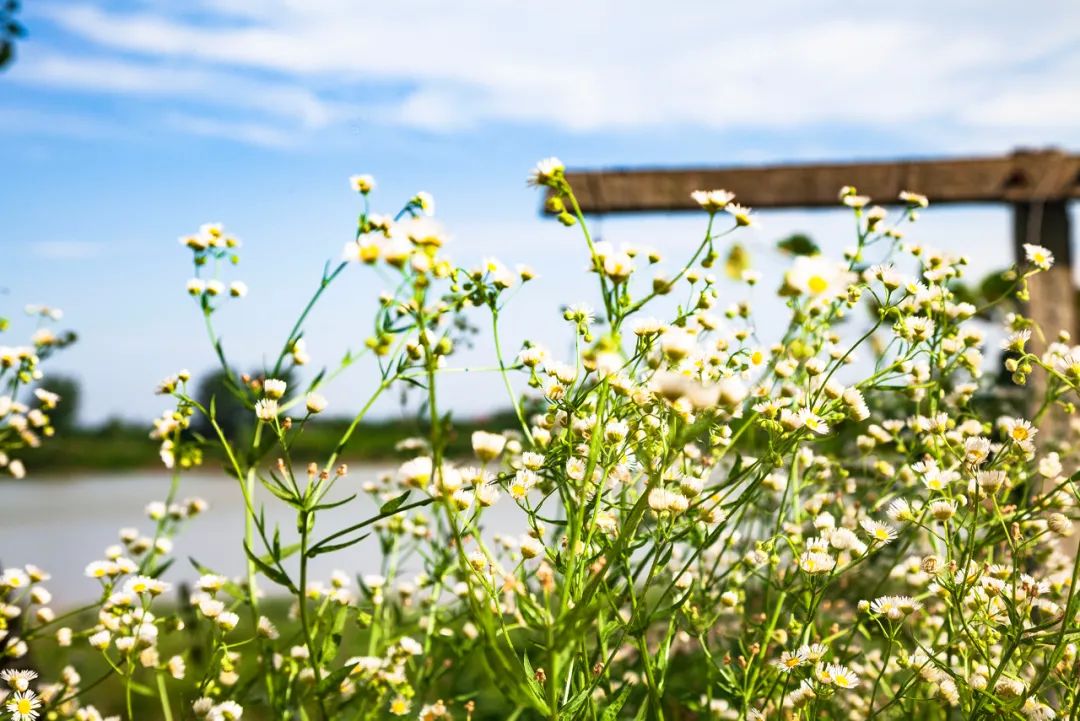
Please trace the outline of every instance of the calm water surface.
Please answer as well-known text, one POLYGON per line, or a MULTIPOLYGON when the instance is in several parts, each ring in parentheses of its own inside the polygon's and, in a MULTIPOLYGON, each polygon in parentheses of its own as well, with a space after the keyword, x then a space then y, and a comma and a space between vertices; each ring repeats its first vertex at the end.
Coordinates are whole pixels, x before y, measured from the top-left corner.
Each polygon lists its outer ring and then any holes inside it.
MULTIPOLYGON (((98 594, 98 583, 82 575, 86 564, 101 557, 106 546, 119 543, 118 529, 136 527, 145 535, 152 535, 154 526, 144 513, 147 502, 165 499, 171 481, 165 472, 143 472, 128 474, 79 475, 68 478, 34 478, 0 481, 0 563, 6 565, 36 564, 54 576, 46 585, 53 593, 58 607, 93 600, 98 594)), ((244 573, 243 532, 243 501, 236 481, 223 476, 189 475, 182 477, 178 498, 200 496, 210 504, 209 511, 187 522, 174 541, 175 562, 165 575, 167 581, 193 580, 199 575, 188 560, 189 556, 225 575, 236 576, 244 573)), ((331 571, 338 568, 353 574, 380 572, 379 541, 371 537, 349 549, 313 559, 313 579, 327 580, 331 571)), ((345 506, 320 513, 314 535, 316 539, 370 517, 377 511, 375 504, 363 493, 345 506)), ((505 494, 498 504, 485 513, 485 533, 520 533, 523 527, 517 510, 505 494)), ((280 523, 283 546, 295 541, 295 517, 291 509, 260 487, 257 499, 265 505, 268 524, 280 523)), ((349 477, 337 483, 331 496, 339 500, 359 490, 361 483, 389 470, 386 466, 351 467, 349 477)), ((273 585, 264 581, 265 589, 273 585)))

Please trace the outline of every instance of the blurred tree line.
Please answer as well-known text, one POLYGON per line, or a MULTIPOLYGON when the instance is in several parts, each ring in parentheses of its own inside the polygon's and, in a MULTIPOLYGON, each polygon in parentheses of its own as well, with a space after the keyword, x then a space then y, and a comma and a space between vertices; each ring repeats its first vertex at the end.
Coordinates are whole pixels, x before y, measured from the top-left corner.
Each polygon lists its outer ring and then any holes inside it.
MULTIPOLYGON (((159 468, 158 443, 149 438, 150 423, 113 418, 95 425, 78 422, 81 392, 78 379, 51 374, 42 386, 61 395, 60 404, 50 414, 57 437, 54 442, 24 452, 22 457, 33 472, 59 472, 110 471, 159 468)), ((343 457, 346 462, 391 460, 398 456, 397 446, 401 441, 426 433, 427 416, 403 412, 400 416, 364 422, 350 440, 343 457)), ((203 376, 195 388, 195 399, 207 406, 214 397, 217 421, 225 433, 243 445, 251 441, 242 437, 243 428, 251 428, 252 407, 236 396, 224 373, 218 369, 203 376)), ((335 447, 353 417, 322 415, 308 424, 292 446, 293 457, 299 462, 325 459, 335 447)), ((447 453, 461 457, 470 453, 472 430, 509 430, 518 426, 511 408, 493 414, 454 421, 447 453)), ((225 466, 225 458, 217 456, 215 445, 207 445, 204 464, 207 471, 214 472, 225 466)), ((201 417, 192 427, 192 433, 206 437, 212 436, 216 431, 201 417)), ((284 380, 291 383, 294 379, 287 375, 284 380)))

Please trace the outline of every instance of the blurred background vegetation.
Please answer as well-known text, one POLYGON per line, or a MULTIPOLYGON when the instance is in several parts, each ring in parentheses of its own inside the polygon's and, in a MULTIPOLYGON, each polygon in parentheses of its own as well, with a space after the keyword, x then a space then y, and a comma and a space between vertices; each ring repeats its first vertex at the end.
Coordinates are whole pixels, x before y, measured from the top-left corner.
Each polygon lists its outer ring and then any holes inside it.
MULTIPOLYGON (((80 392, 78 379, 66 376, 50 376, 45 387, 63 397, 59 407, 50 413, 57 433, 64 440, 25 452, 24 459, 36 473, 83 471, 121 471, 160 467, 156 442, 149 438, 150 424, 113 419, 91 426, 78 423, 80 392)), ((345 448, 341 460, 348 462, 388 460, 396 456, 395 447, 404 440, 427 434, 426 415, 410 411, 403 396, 399 416, 363 423, 345 448)), ((975 283, 953 286, 960 300, 974 304, 981 319, 991 324, 1000 324, 1007 313, 1017 310, 1012 300, 1003 299, 1012 283, 1008 270, 994 272, 975 283)), ((221 369, 198 376, 195 397, 206 406, 214 397, 219 424, 233 438, 246 424, 247 416, 254 412, 233 394, 221 369)), ((294 445, 294 459, 323 459, 331 453, 352 419, 348 416, 320 416, 311 420, 294 445)), ((475 430, 501 431, 516 428, 516 420, 509 406, 504 411, 480 417, 454 420, 454 430, 448 450, 451 456, 464 457, 470 453, 470 435, 475 430)), ((999 363, 1001 375, 989 380, 975 402, 994 414, 1019 411, 1024 403, 1019 390, 999 363)), ((813 255, 819 252, 817 244, 803 233, 778 240, 775 248, 785 255, 813 255)), ((736 278, 750 263, 749 251, 737 244, 730 248, 724 271, 736 278)), ((205 465, 212 470, 225 462, 210 444, 206 449, 205 465)), ((203 419, 192 427, 191 433, 209 437, 214 432, 203 419)), ((292 387, 298 379, 285 377, 292 387)), ((254 370, 251 375, 259 377, 262 371, 254 370)), ((833 440, 843 444, 844 437, 833 440)))
MULTIPOLYGON (((158 443, 149 437, 151 425, 113 418, 98 425, 80 425, 77 421, 80 392, 78 380, 65 376, 50 376, 44 386, 63 397, 61 403, 50 414, 59 441, 23 452, 22 457, 35 474, 77 471, 116 471, 159 468, 158 443)), ((407 439, 428 434, 426 415, 409 413, 404 403, 399 417, 363 422, 345 447, 342 457, 343 462, 378 461, 394 457, 396 445, 407 439)), ((224 372, 219 370, 205 375, 197 385, 196 399, 206 406, 214 397, 218 422, 226 433, 236 439, 252 412, 227 389, 224 372)), ((320 416, 309 421, 293 446, 293 456, 306 462, 329 456, 352 421, 350 416, 320 416)), ((518 424, 511 408, 504 412, 455 421, 449 448, 451 455, 465 457, 470 451, 470 435, 475 430, 508 430, 518 424)), ((205 447, 204 465, 212 470, 226 462, 212 443, 205 447)), ((191 433, 205 437, 213 434, 213 429, 201 418, 192 426, 191 433)), ((241 445, 249 440, 239 438, 241 445)))

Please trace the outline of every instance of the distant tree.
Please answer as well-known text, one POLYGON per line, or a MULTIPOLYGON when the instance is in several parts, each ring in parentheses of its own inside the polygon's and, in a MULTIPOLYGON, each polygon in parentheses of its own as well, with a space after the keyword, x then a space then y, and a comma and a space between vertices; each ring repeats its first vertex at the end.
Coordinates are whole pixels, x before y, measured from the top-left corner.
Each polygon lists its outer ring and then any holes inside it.
POLYGON ((809 236, 803 233, 795 233, 777 242, 777 249, 788 255, 815 255, 820 253, 820 248, 809 236))
MULTIPOLYGON (((224 370, 218 369, 202 378, 196 387, 195 399, 208 409, 212 397, 214 399, 216 420, 226 435, 234 438, 240 430, 250 423, 252 410, 238 395, 238 391, 234 384, 230 383, 224 370)), ((208 420, 198 413, 195 430, 204 435, 213 435, 214 431, 208 420)), ((290 374, 283 374, 281 379, 287 381, 292 392, 294 377, 290 374)), ((260 370, 249 374, 254 378, 261 378, 264 373, 260 370)), ((238 379, 240 374, 234 373, 234 379, 238 379)), ((244 393, 246 389, 239 389, 240 394, 244 393)), ((256 396, 250 396, 253 401, 256 396)))
POLYGON ((25 27, 15 19, 20 9, 20 3, 16 0, 6 0, 0 7, 0 70, 14 61, 15 55, 15 41, 26 36, 25 27))
MULTIPOLYGON (((228 376, 224 370, 219 369, 202 377, 196 388, 195 399, 209 410, 212 398, 214 402, 217 422, 227 436, 232 437, 242 428, 251 412, 241 399, 237 396, 235 387, 228 382, 228 376)), ((204 435, 212 436, 214 432, 207 418, 198 413, 195 430, 204 435)))
POLYGON ((41 387, 60 396, 60 401, 57 407, 48 411, 53 427, 59 432, 69 431, 75 428, 81 399, 81 384, 75 377, 51 374, 42 382, 41 387))

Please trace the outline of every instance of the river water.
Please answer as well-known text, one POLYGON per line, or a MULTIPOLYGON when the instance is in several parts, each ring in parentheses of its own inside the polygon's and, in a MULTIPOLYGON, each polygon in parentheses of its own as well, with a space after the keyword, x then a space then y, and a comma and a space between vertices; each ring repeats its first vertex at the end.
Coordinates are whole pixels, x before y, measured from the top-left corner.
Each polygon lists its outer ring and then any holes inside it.
MULTIPOLYGON (((85 565, 100 558, 107 546, 119 543, 118 531, 122 528, 137 528, 143 535, 152 535, 154 526, 144 511, 147 503, 167 497, 170 476, 162 472, 142 472, 127 474, 78 475, 67 478, 32 478, 0 481, 0 561, 5 567, 32 563, 50 572, 53 578, 44 585, 53 593, 57 609, 95 599, 99 591, 98 583, 84 576, 85 565)), ((243 530, 243 500, 236 481, 224 476, 193 474, 182 477, 178 498, 197 496, 209 502, 208 512, 186 522, 174 542, 175 562, 164 577, 172 583, 194 579, 199 575, 188 560, 189 556, 219 573, 233 577, 244 573, 243 530)), ((377 539, 373 535, 354 547, 315 558, 311 565, 313 579, 327 581, 332 570, 341 569, 352 575, 380 572, 381 556, 377 539)), ((377 512, 376 504, 364 493, 342 507, 320 512, 314 535, 316 539, 366 519, 377 512)), ((496 533, 520 534, 524 528, 517 509, 506 495, 484 515, 485 536, 496 533)), ((265 506, 268 525, 280 523, 283 546, 295 541, 295 516, 293 510, 260 486, 257 498, 265 506)), ((330 499, 342 499, 358 491, 362 483, 390 470, 384 466, 350 467, 350 475, 336 484, 330 499)))

